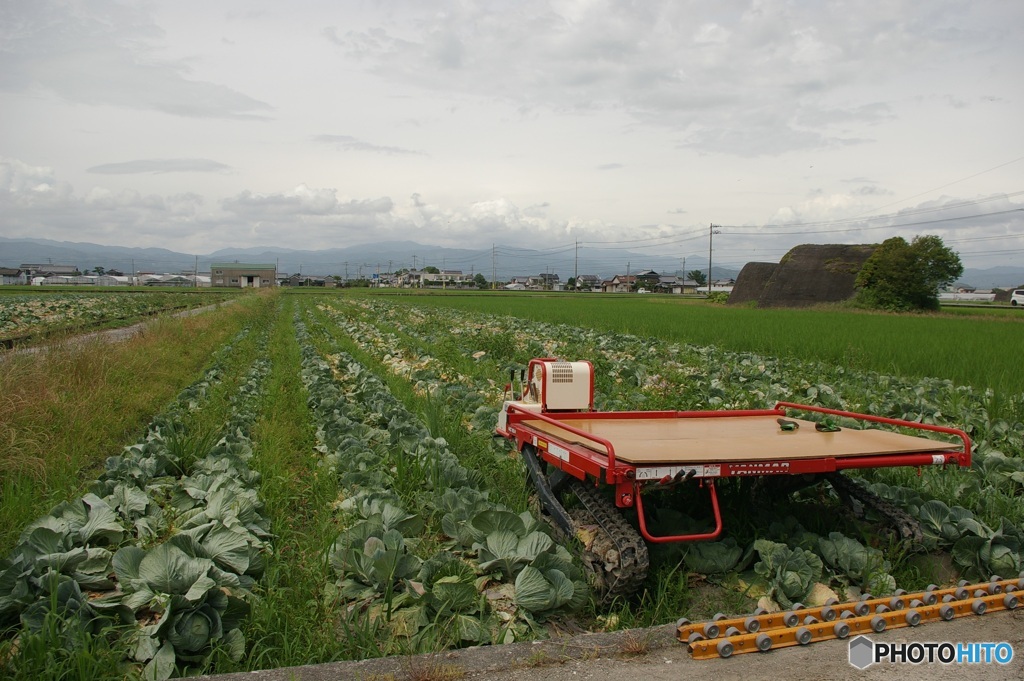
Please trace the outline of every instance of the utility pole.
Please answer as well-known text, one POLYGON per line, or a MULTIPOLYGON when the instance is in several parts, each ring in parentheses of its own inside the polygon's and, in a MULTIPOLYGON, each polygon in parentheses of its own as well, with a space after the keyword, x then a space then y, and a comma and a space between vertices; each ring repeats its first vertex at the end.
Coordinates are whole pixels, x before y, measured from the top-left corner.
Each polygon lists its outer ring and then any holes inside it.
POLYGON ((721 233, 720 229, 715 224, 710 224, 709 233, 709 256, 708 279, 708 294, 710 297, 712 282, 712 264, 713 242, 713 235, 717 233, 721 233))
POLYGON ((491 287, 494 291, 496 287, 496 258, 495 245, 492 241, 492 276, 491 287))
POLYGON ((417 268, 417 257, 414 253, 413 258, 413 270, 416 270, 417 268))
POLYGON ((195 262, 194 276, 194 280, 195 288, 199 288, 198 271, 198 255, 196 255, 195 262))
POLYGON ((575 242, 575 251, 574 274, 574 288, 578 290, 579 289, 578 276, 578 255, 579 243, 577 239, 575 242))

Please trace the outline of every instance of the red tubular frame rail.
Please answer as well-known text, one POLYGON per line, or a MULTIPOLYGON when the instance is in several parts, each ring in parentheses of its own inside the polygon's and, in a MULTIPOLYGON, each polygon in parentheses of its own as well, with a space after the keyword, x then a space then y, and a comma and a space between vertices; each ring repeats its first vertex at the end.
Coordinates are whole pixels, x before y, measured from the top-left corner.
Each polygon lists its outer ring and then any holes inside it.
POLYGON ((557 412, 557 419, 547 413, 532 411, 515 404, 507 404, 507 429, 497 431, 499 435, 514 441, 520 450, 527 443, 537 447, 538 457, 581 480, 593 476, 596 485, 603 481, 615 488, 615 504, 621 508, 636 507, 640 532, 647 542, 658 543, 711 540, 721 535, 723 524, 714 478, 785 473, 791 474, 833 472, 841 470, 900 466, 955 465, 966 467, 971 465, 971 441, 967 434, 959 429, 808 405, 779 401, 774 409, 752 410, 618 412, 557 412), (644 468, 644 464, 622 463, 616 457, 614 445, 608 439, 585 431, 572 425, 572 420, 595 418, 614 420, 653 418, 702 418, 758 416, 787 416, 787 410, 796 410, 943 434, 960 439, 963 451, 942 450, 931 453, 879 454, 873 455, 779 461, 777 466, 751 469, 750 462, 723 462, 717 467, 714 462, 678 462, 681 468, 704 467, 704 472, 698 475, 700 484, 708 489, 715 526, 709 533, 655 536, 648 531, 641 489, 659 480, 637 478, 637 468, 644 468), (523 421, 541 421, 576 437, 575 441, 524 425, 523 421))
MULTIPOLYGON (((859 420, 941 433, 959 438, 962 444, 963 451, 952 455, 956 459, 945 463, 955 463, 962 467, 970 467, 972 459, 972 449, 970 437, 963 430, 947 427, 903 420, 844 411, 828 408, 780 401, 776 403, 776 410, 793 409, 821 413, 859 420)), ((844 459, 840 468, 867 468, 897 466, 929 465, 933 463, 932 456, 928 454, 906 455, 855 457, 844 459)))

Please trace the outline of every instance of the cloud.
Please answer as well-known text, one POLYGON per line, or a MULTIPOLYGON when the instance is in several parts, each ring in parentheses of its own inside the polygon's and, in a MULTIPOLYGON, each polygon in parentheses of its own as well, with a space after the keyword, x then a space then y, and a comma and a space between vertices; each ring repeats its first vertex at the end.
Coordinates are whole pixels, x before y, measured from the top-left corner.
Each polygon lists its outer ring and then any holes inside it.
POLYGON ((184 61, 163 59, 157 56, 162 31, 156 26, 144 5, 123 5, 111 2, 89 2, 87 12, 75 4, 58 0, 39 0, 25 3, 5 3, 0 13, 0 41, 5 47, 0 53, 0 90, 28 93, 43 89, 74 103, 154 110, 182 117, 247 119, 264 117, 273 107, 224 85, 189 78, 190 69, 184 61))
MULTIPOLYGON (((777 155, 793 150, 846 146, 867 141, 847 131, 849 124, 873 125, 897 117, 891 101, 877 98, 880 91, 903 99, 908 92, 886 86, 926 65, 931 73, 959 66, 960 59, 1014 40, 1010 21, 995 29, 956 7, 922 14, 913 3, 894 3, 865 16, 851 17, 843 4, 785 2, 781 0, 716 3, 670 0, 630 3, 601 0, 583 3, 524 0, 513 8, 486 3, 408 3, 375 26, 325 27, 323 34, 343 56, 389 82, 443 96, 469 95, 506 101, 521 111, 589 112, 616 110, 639 122, 675 131, 683 148, 742 156, 777 155), (860 91, 877 93, 866 102, 860 91)), ((937 80, 914 85, 916 91, 957 101, 964 95, 929 92, 929 87, 950 87, 937 80)))
POLYGON ((878 196, 895 195, 892 191, 875 186, 869 185, 865 185, 854 190, 852 193, 858 196, 878 196))
POLYGON ((206 159, 145 159, 116 163, 104 164, 88 168, 86 172, 98 174, 138 174, 145 173, 160 174, 178 172, 190 172, 223 173, 231 170, 230 166, 214 161, 206 159))
MULTIPOLYGON (((4 237, 44 235, 55 240, 89 241, 141 247, 158 246, 191 253, 206 253, 229 246, 288 246, 315 249, 399 240, 473 249, 530 244, 570 248, 574 241, 603 255, 599 242, 607 242, 610 233, 617 242, 661 238, 682 244, 691 228, 666 224, 630 226, 585 217, 555 218, 548 216, 548 201, 520 207, 510 199, 497 196, 463 204, 446 204, 418 192, 397 203, 389 197, 342 196, 336 189, 301 185, 285 191, 262 193, 247 191, 212 200, 191 192, 162 195, 94 187, 80 194, 48 168, 28 164, 16 159, 0 158, 0 212, 4 217, 4 237)), ((868 209, 857 189, 846 193, 819 192, 799 203, 779 209, 772 226, 740 228, 726 225, 714 243, 725 252, 734 249, 733 261, 741 257, 737 249, 758 246, 757 259, 766 253, 800 243, 857 243, 882 241, 892 235, 939 234, 966 258, 1024 246, 1024 206, 1004 194, 965 201, 948 197, 927 202, 881 219, 867 218, 835 222, 868 209), (955 222, 934 222, 949 217, 962 218, 955 222)))
POLYGON ((333 135, 323 134, 312 137, 314 142, 330 145, 341 151, 361 151, 391 155, 409 155, 428 156, 423 152, 395 147, 372 144, 347 135, 333 135))
POLYGON ((31 191, 36 192, 51 191, 55 183, 54 173, 51 167, 31 166, 17 159, 0 157, 0 190, 9 195, 31 191))
POLYGON ((620 163, 610 163, 608 164, 598 165, 597 169, 602 171, 623 169, 624 165, 620 163))
POLYGON ((394 205, 390 198, 339 200, 334 189, 313 189, 301 184, 291 192, 265 195, 245 191, 234 197, 222 200, 221 204, 224 209, 241 217, 263 220, 271 216, 300 218, 309 217, 349 216, 359 215, 368 216, 389 212, 394 205))

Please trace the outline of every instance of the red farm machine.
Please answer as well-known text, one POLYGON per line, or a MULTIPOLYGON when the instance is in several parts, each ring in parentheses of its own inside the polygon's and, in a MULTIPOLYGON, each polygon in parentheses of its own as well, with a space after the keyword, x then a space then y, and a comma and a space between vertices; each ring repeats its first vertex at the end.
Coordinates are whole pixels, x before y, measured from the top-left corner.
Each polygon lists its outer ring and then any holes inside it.
POLYGON ((796 483, 791 489, 825 478, 844 500, 854 499, 886 516, 903 540, 920 539, 920 528, 912 517, 840 473, 844 470, 904 466, 970 466, 971 446, 968 436, 960 430, 813 406, 779 402, 771 409, 758 410, 601 412, 594 409, 594 374, 591 362, 532 359, 525 374, 510 383, 495 432, 510 441, 521 454, 539 502, 549 521, 568 537, 578 537, 583 543, 582 559, 594 578, 595 588, 606 598, 633 594, 645 579, 649 563, 647 544, 716 540, 724 526, 715 483, 721 478, 747 478, 796 483), (705 489, 714 526, 700 533, 654 534, 648 522, 652 493, 688 484, 705 489), (877 425, 895 426, 920 432, 921 436, 881 429, 877 425), (791 412, 817 415, 818 421, 792 417, 791 412), (955 442, 935 440, 923 434, 944 434, 955 442), (622 514, 631 508, 638 530, 622 514), (845 427, 833 425, 840 418, 845 427))

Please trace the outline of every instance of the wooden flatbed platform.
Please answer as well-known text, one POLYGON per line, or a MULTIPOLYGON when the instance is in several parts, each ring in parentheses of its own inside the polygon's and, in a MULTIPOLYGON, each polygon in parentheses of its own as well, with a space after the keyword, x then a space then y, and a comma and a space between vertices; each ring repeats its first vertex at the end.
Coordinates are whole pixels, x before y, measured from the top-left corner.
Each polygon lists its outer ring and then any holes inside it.
MULTIPOLYGON (((787 418, 800 426, 791 432, 782 430, 775 416, 619 418, 602 417, 598 414, 559 419, 559 415, 546 415, 574 428, 611 442, 617 460, 630 464, 713 463, 879 456, 901 454, 960 452, 960 445, 883 430, 843 428, 836 432, 818 432, 813 421, 787 418)), ((579 445, 606 455, 605 446, 544 420, 527 418, 522 421, 523 426, 569 444, 579 445)))

